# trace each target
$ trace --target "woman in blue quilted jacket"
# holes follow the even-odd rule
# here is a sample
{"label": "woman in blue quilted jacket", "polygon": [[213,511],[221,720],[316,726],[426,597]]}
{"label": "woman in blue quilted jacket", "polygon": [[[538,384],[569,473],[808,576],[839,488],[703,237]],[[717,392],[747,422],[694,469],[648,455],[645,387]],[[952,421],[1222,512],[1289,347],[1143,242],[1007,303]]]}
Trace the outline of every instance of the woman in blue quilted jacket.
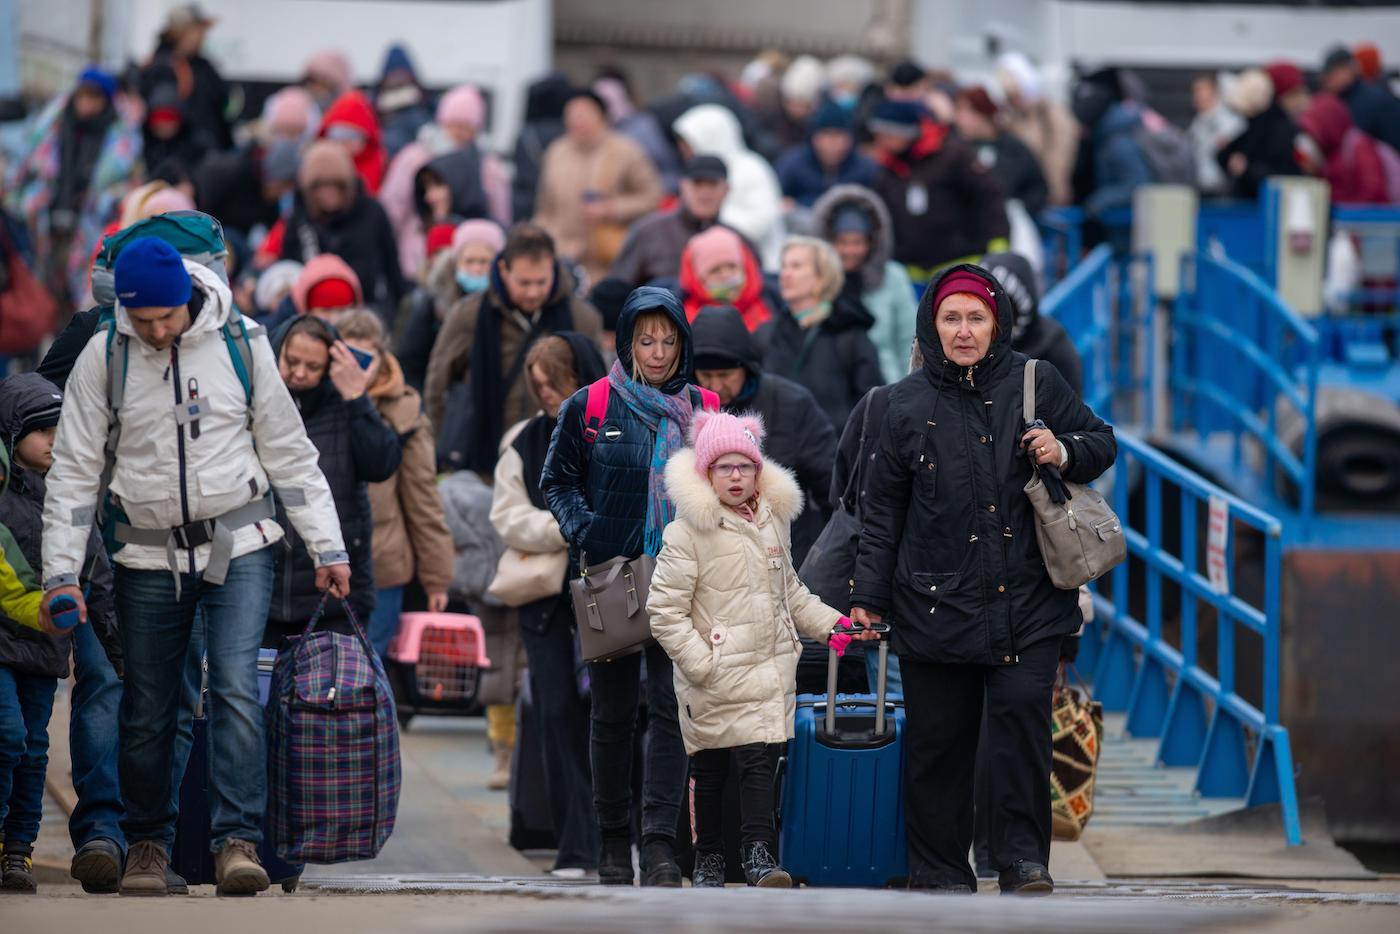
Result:
{"label": "woman in blue quilted jacket", "polygon": [[[660,550],[663,530],[675,512],[665,493],[663,472],[670,455],[683,448],[693,412],[702,407],[700,390],[689,382],[692,366],[692,340],[684,310],[671,291],[643,286],[630,294],[619,317],[616,329],[618,358],[608,375],[609,392],[605,417],[591,441],[585,437],[585,415],[590,389],[585,386],[564,403],[545,463],[540,486],[578,565],[594,565],[617,556],[656,555]],[[674,855],[674,840],[687,772],[687,760],[679,729],[670,658],[653,642],[641,653],[589,665],[592,695],[591,754],[594,799],[601,839],[599,878],[604,885],[633,885],[631,854],[632,761],[641,684],[641,661],[646,658],[649,733],[645,753],[642,813],[641,869],[643,886],[680,887],[681,874]]]}

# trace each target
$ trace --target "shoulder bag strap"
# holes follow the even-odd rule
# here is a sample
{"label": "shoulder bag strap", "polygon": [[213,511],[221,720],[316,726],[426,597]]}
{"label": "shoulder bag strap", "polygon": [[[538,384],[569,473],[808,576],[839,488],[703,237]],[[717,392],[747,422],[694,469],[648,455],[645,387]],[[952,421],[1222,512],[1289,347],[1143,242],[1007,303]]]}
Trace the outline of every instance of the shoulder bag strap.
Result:
{"label": "shoulder bag strap", "polygon": [[610,383],[608,377],[604,376],[590,385],[586,393],[586,400],[583,437],[586,444],[592,444],[595,440],[606,416],[610,393]]}
{"label": "shoulder bag strap", "polygon": [[714,392],[703,387],[696,386],[702,401],[702,408],[707,411],[714,412],[718,412],[721,407],[720,397]]}
{"label": "shoulder bag strap", "polygon": [[1023,373],[1023,419],[1026,424],[1034,422],[1036,418],[1035,393],[1035,371],[1037,360],[1032,358],[1027,360]]}

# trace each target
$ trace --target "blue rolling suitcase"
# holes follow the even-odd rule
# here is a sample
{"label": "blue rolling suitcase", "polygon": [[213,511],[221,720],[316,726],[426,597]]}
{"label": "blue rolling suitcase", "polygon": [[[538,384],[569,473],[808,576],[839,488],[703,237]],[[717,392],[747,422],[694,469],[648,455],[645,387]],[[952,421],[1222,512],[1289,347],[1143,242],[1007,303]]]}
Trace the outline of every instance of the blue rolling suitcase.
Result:
{"label": "blue rolling suitcase", "polygon": [[[208,776],[209,743],[208,720],[203,711],[206,686],[201,689],[192,724],[192,743],[185,774],[180,786],[176,837],[171,849],[171,867],[190,884],[216,884],[214,859],[210,849],[210,806]],[[278,858],[271,841],[265,838],[258,848],[259,859],[273,884],[280,884],[284,892],[291,893],[296,890],[304,867]],[[260,700],[266,706],[270,687],[272,669],[277,657],[277,650],[262,649],[259,656],[258,679]]]}
{"label": "blue rolling suitcase", "polygon": [[879,887],[904,884],[909,876],[903,803],[905,715],[902,699],[887,699],[888,628],[879,643],[880,663],[876,694],[836,695],[837,656],[829,654],[828,694],[798,696],[794,735],[781,768],[780,861],[798,882],[814,886]]}

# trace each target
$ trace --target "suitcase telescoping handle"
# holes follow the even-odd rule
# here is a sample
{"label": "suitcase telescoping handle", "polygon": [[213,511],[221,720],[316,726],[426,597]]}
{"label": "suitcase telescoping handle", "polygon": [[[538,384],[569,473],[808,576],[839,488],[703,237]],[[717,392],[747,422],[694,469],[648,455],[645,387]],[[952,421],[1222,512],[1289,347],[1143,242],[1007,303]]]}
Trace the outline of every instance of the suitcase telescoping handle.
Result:
{"label": "suitcase telescoping handle", "polygon": [[[886,718],[887,671],[890,627],[887,623],[875,623],[868,626],[852,622],[852,628],[840,631],[849,632],[857,632],[867,629],[879,635],[878,647],[879,657],[876,697],[876,718],[875,735],[880,736],[885,733]],[[829,650],[827,685],[827,699],[825,715],[825,730],[828,735],[835,733],[837,687],[839,659],[834,648]]]}

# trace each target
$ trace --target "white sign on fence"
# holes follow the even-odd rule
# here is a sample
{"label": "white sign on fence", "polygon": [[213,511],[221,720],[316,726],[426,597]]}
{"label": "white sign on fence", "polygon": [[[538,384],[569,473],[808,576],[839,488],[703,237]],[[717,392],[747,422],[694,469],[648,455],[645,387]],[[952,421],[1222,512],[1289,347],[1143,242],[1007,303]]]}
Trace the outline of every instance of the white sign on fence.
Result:
{"label": "white sign on fence", "polygon": [[1208,504],[1208,529],[1206,562],[1208,579],[1213,589],[1222,594],[1228,594],[1230,590],[1229,569],[1226,558],[1230,532],[1230,525],[1228,504],[1223,498],[1212,496]]}

